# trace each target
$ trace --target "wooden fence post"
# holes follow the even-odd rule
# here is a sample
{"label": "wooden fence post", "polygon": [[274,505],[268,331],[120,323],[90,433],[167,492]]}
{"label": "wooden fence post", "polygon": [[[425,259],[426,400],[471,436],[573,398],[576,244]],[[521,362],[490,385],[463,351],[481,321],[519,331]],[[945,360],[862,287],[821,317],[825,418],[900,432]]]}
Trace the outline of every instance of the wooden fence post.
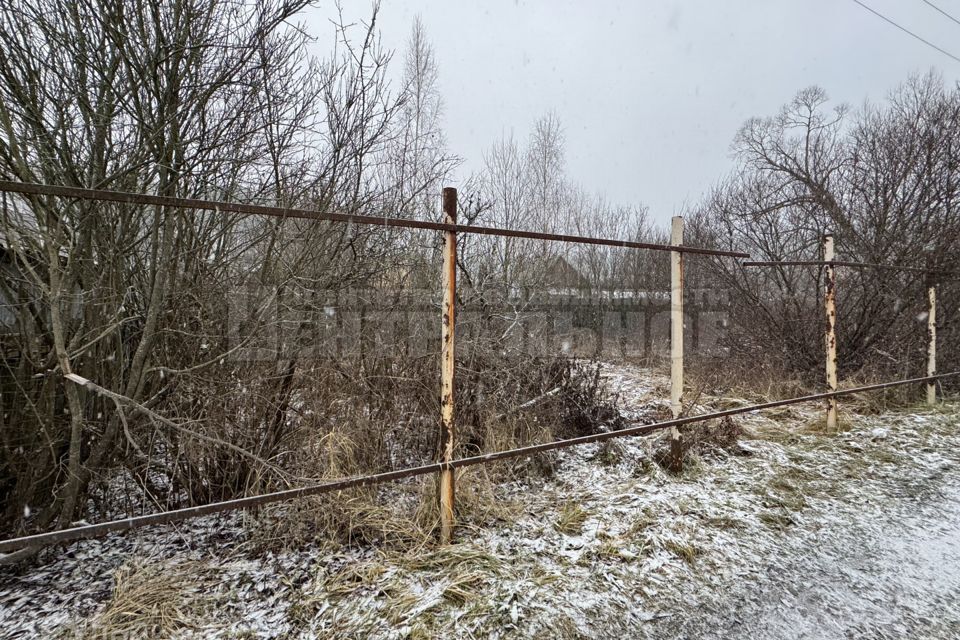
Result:
{"label": "wooden fence post", "polygon": [[[455,317],[457,240],[455,231],[444,231],[442,287],[443,293],[442,310],[441,379],[441,463],[448,463],[453,460],[455,440],[455,407],[454,402],[455,380]],[[452,539],[454,523],[454,470],[445,467],[440,473],[439,495],[441,526],[441,544],[449,544]],[[457,210],[457,189],[447,187],[442,190],[442,204],[445,224],[456,224]]]}
{"label": "wooden fence post", "polygon": [[[927,376],[935,376],[937,371],[936,360],[937,335],[936,328],[936,287],[931,278],[928,282],[928,302],[929,306],[928,311],[928,347]],[[935,405],[937,401],[936,386],[936,381],[932,380],[927,383],[927,404],[931,406]]]}
{"label": "wooden fence post", "polygon": [[[824,299],[826,320],[825,327],[826,379],[829,391],[836,391],[838,387],[837,374],[837,347],[835,330],[836,324],[836,270],[833,264],[834,258],[834,237],[830,234],[826,234],[823,239],[824,261],[828,263],[825,272],[826,278]],[[835,397],[827,399],[827,409],[826,426],[828,431],[834,431],[837,427],[837,401]]]}
{"label": "wooden fence post", "polygon": [[[671,358],[671,410],[674,418],[679,417],[682,411],[683,381],[683,260],[683,254],[678,251],[671,251],[671,328],[670,332]],[[676,471],[682,471],[683,457],[681,436],[677,427],[671,427],[671,467]],[[682,246],[684,222],[682,217],[676,215],[672,218],[671,233],[671,245]]]}

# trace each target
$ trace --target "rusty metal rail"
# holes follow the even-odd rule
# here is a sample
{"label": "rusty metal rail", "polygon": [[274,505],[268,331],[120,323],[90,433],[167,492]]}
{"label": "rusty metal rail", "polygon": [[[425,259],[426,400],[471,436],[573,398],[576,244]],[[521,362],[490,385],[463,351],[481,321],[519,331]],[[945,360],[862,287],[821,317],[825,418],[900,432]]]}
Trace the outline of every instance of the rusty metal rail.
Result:
{"label": "rusty metal rail", "polygon": [[960,376],[960,370],[948,373],[883,383],[775,401],[633,427],[464,458],[336,481],[193,507],[53,531],[0,541],[0,553],[8,553],[27,548],[37,548],[85,539],[94,538],[153,525],[170,524],[202,516],[226,512],[358,487],[373,485],[509,459],[524,457],[575,446],[601,442],[617,438],[637,436],[684,425],[806,402],[810,402],[907,385],[928,383],[950,377]]}
{"label": "rusty metal rail", "polygon": [[826,260],[789,260],[785,261],[746,261],[739,263],[744,267],[800,266],[846,267],[853,268],[873,269],[922,273],[956,276],[960,277],[960,273],[951,271],[919,267],[885,264],[869,263],[850,261]]}
{"label": "rusty metal rail", "polygon": [[0,192],[18,193],[26,195],[59,197],[175,208],[207,210],[243,214],[337,222],[388,227],[452,232],[584,244],[662,251],[676,251],[689,254],[743,258],[750,258],[746,253],[691,247],[680,247],[650,243],[490,227],[431,222],[390,217],[324,212],[306,209],[247,204],[234,202],[164,196],[105,190],[99,190],[53,185],[0,181]]}

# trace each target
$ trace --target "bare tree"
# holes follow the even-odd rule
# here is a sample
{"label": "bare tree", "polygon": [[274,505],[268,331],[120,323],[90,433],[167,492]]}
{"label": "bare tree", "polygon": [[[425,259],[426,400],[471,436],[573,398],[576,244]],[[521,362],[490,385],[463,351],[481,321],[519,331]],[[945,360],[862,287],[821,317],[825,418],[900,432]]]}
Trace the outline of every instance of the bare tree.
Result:
{"label": "bare tree", "polygon": [[[376,10],[357,41],[343,21],[334,26],[338,47],[326,61],[314,61],[305,53],[306,35],[290,22],[304,3],[185,0],[160,5],[107,2],[9,2],[0,12],[0,174],[4,179],[156,193],[169,196],[210,197],[349,210],[381,208],[386,190],[372,171],[386,154],[399,100],[388,91],[385,73],[390,54],[380,49],[375,36]],[[266,287],[261,303],[308,281],[313,288],[371,276],[376,267],[357,259],[366,252],[395,252],[372,231],[284,221],[267,222],[209,212],[31,197],[6,197],[0,222],[4,247],[18,276],[5,293],[18,299],[16,361],[5,361],[17,411],[5,412],[2,471],[7,523],[23,519],[24,505],[32,505],[32,526],[70,522],[78,513],[88,486],[118,460],[131,466],[156,500],[186,490],[198,499],[218,484],[197,465],[210,463],[190,455],[198,433],[217,426],[204,420],[211,410],[208,373],[233,353],[225,335],[231,287],[253,280]],[[184,428],[172,431],[139,415],[129,417],[62,380],[61,373],[77,372],[144,406],[165,408]],[[290,360],[273,364],[280,377],[265,376],[266,412],[289,405]],[[272,442],[243,427],[243,418],[234,423],[243,443]],[[233,480],[235,490],[264,472],[251,466]],[[255,425],[283,423],[282,409],[276,421],[246,417]],[[251,305],[252,320],[262,322],[260,303]],[[163,489],[153,479],[158,470],[169,477]]]}
{"label": "bare tree", "polygon": [[[893,92],[886,104],[867,106],[855,113],[844,107],[830,108],[824,91],[814,88],[804,90],[775,117],[751,119],[743,126],[733,145],[740,162],[738,169],[708,200],[694,229],[701,241],[737,249],[767,260],[818,260],[821,235],[830,230],[836,237],[839,259],[951,270],[957,267],[957,254],[951,243],[957,232],[956,157],[960,101],[957,91],[946,91],[939,76],[914,77]],[[848,372],[878,367],[906,374],[919,371],[925,334],[917,319],[924,309],[924,282],[920,273],[869,270],[841,271],[839,342],[840,362]],[[761,271],[747,271],[719,262],[714,273],[756,312],[734,320],[744,349],[764,348],[766,356],[778,358],[784,367],[803,372],[818,372],[822,358],[819,300],[823,273],[806,267],[782,267]]]}

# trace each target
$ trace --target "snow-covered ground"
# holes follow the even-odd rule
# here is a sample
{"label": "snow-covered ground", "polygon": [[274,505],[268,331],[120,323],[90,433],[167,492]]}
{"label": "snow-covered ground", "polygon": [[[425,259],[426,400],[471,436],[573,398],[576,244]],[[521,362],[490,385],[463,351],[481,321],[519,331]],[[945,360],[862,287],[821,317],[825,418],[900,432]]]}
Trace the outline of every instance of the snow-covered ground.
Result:
{"label": "snow-covered ground", "polygon": [[[464,522],[455,545],[445,548],[337,547],[317,542],[273,553],[253,543],[260,516],[237,514],[78,543],[44,552],[36,565],[23,570],[0,569],[0,638],[142,637],[153,623],[155,637],[318,638],[542,637],[956,638],[960,630],[960,407],[949,404],[932,410],[920,407],[874,415],[842,415],[847,427],[839,434],[823,435],[819,406],[792,407],[737,419],[747,433],[739,449],[704,452],[679,477],[667,474],[652,461],[653,438],[636,438],[566,450],[556,455],[555,476],[497,485],[497,499],[508,519]],[[605,375],[627,413],[654,415],[666,394],[666,381],[642,370],[608,366]],[[725,407],[747,400],[704,397],[703,409]]]}

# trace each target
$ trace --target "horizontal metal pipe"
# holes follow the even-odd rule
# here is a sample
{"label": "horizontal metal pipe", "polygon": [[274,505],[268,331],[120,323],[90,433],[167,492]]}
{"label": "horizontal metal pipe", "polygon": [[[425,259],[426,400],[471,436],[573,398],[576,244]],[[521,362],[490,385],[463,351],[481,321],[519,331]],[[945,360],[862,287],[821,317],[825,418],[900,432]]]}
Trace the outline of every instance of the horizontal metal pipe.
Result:
{"label": "horizontal metal pipe", "polygon": [[953,272],[940,270],[915,267],[844,261],[807,261],[800,260],[796,261],[745,261],[740,264],[744,267],[796,266],[826,266],[860,268],[903,271],[923,273],[930,273],[955,276],[960,276],[957,272]]}
{"label": "horizontal metal pipe", "polygon": [[62,197],[176,208],[210,210],[243,214],[328,221],[378,226],[455,232],[550,241],[664,251],[677,251],[690,254],[746,258],[751,257],[745,253],[690,247],[673,247],[669,245],[508,229],[443,223],[375,216],[322,212],[313,210],[164,196],[51,185],[0,181],[0,192]]}
{"label": "horizontal metal pipe", "polygon": [[358,477],[182,509],[37,534],[0,541],[0,553],[7,553],[28,547],[41,547],[88,538],[100,537],[115,532],[126,531],[147,526],[174,523],[201,516],[230,511],[357,487],[377,484],[430,474],[445,470],[490,463],[495,461],[528,456],[574,446],[600,442],[616,438],[643,435],[672,427],[784,406],[894,387],[927,382],[960,375],[960,371],[884,383],[775,401],[695,416],[684,417],[649,425],[645,425],[551,442],[454,460],[449,463],[438,463]]}

